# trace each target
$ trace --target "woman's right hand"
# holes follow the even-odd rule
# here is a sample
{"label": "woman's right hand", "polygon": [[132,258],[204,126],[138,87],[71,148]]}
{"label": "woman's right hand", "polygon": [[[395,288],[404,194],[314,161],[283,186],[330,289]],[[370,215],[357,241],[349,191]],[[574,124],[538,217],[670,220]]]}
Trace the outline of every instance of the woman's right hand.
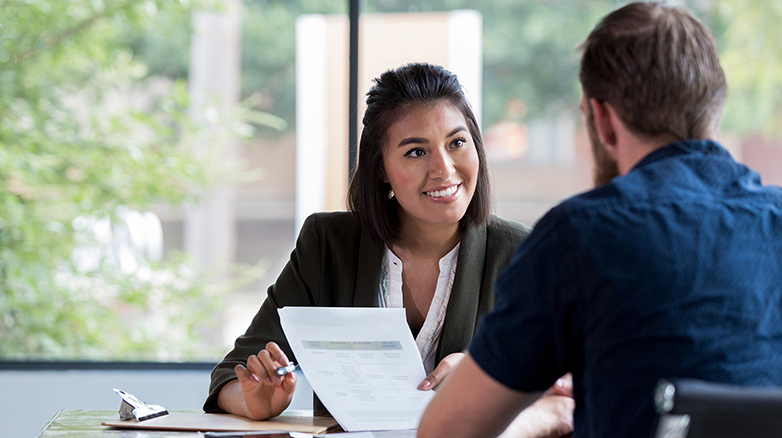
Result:
{"label": "woman's right hand", "polygon": [[[238,378],[238,382],[231,382],[222,389],[218,402],[224,410],[256,420],[263,420],[280,414],[289,406],[296,387],[297,379],[295,373],[288,373],[284,376],[278,376],[275,372],[278,367],[289,365],[289,361],[282,349],[275,342],[271,342],[256,355],[248,357],[247,366],[237,365],[234,370]],[[234,387],[238,384],[240,388],[240,392]],[[236,400],[241,395],[244,400]],[[230,384],[234,388],[229,388]]]}

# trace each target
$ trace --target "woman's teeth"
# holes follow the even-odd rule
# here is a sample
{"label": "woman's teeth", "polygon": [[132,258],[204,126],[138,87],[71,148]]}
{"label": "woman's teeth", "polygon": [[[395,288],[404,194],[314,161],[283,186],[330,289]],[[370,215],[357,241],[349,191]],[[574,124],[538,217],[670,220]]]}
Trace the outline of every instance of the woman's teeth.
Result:
{"label": "woman's teeth", "polygon": [[458,185],[454,185],[444,190],[436,191],[425,192],[426,195],[431,197],[440,198],[450,196],[454,194],[457,190],[459,186]]}

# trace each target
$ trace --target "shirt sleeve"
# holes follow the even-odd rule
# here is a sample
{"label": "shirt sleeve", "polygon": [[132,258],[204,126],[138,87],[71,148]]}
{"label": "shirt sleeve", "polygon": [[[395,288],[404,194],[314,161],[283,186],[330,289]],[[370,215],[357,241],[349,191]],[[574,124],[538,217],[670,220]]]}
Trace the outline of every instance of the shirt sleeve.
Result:
{"label": "shirt sleeve", "polygon": [[572,333],[567,320],[569,287],[572,283],[570,277],[579,256],[573,251],[573,242],[566,216],[558,213],[556,209],[551,211],[537,224],[529,238],[519,247],[510,263],[496,281],[496,307],[482,320],[469,348],[470,353],[479,366],[493,378],[511,389],[527,392],[543,391],[569,370]]}
{"label": "shirt sleeve", "polygon": [[296,361],[281,327],[277,309],[286,306],[308,306],[316,304],[320,274],[320,241],[316,215],[312,215],[304,223],[289,261],[284,268],[274,284],[268,288],[267,297],[244,335],[237,338],[234,347],[212,371],[209,394],[203,406],[204,412],[217,413],[223,412],[217,405],[217,396],[224,385],[237,378],[233,368],[238,364],[246,365],[247,357],[256,354],[269,342],[275,342],[283,349],[289,360]]}

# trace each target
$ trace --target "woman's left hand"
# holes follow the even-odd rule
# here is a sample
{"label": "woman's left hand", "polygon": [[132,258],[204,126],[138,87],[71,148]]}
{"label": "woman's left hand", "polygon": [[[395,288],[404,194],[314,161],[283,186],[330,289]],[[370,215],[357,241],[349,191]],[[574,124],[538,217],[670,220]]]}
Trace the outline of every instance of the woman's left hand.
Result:
{"label": "woman's left hand", "polygon": [[419,384],[418,389],[421,390],[431,390],[436,388],[450,373],[463,358],[465,354],[460,352],[458,353],[453,353],[443,358],[435,369]]}

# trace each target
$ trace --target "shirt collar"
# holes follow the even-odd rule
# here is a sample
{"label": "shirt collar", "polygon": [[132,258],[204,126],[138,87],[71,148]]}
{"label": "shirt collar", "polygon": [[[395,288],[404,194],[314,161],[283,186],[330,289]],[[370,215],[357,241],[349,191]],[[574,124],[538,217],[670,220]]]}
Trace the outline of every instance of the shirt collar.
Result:
{"label": "shirt collar", "polygon": [[716,142],[711,140],[706,139],[702,140],[693,139],[689,140],[679,141],[660,148],[653,151],[636,164],[633,168],[634,170],[671,157],[687,154],[692,154],[711,155],[728,159],[732,159],[730,153]]}

